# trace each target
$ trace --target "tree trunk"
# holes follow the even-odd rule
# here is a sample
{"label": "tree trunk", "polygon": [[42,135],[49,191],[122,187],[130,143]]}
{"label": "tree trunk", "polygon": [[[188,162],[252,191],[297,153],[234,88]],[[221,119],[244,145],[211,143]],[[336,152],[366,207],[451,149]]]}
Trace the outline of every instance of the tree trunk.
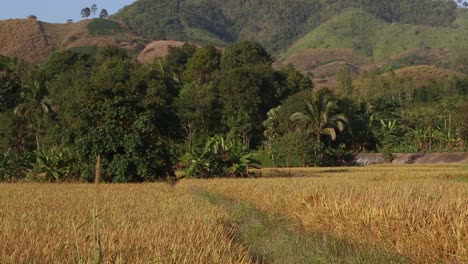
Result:
{"label": "tree trunk", "polygon": [[101,179],[102,174],[101,167],[101,156],[99,153],[96,157],[95,174],[95,184],[99,184],[99,183]]}

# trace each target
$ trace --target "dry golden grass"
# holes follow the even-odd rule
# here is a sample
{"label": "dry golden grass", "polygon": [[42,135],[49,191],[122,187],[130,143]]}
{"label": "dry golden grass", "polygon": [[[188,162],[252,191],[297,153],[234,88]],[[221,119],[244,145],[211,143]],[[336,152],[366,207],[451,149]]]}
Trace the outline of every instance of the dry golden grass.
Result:
{"label": "dry golden grass", "polygon": [[169,50],[169,47],[179,47],[183,46],[185,42],[168,40],[162,40],[158,41],[154,41],[146,45],[146,47],[139,54],[137,58],[138,61],[142,63],[152,63],[156,57],[164,57],[168,54]]}
{"label": "dry golden grass", "polygon": [[[234,241],[231,235],[232,229],[227,227],[228,214],[220,208],[194,197],[191,193],[181,192],[164,184],[124,185],[101,185],[97,199],[98,217],[93,222],[94,201],[96,194],[94,186],[62,184],[52,185],[28,184],[17,184],[13,185],[0,185],[0,263],[85,263],[94,262],[97,253],[102,253],[103,263],[238,263],[251,262],[247,249]],[[99,237],[100,247],[96,242]]]}
{"label": "dry golden grass", "polygon": [[[358,244],[375,246],[386,252],[408,256],[411,262],[424,263],[468,263],[468,183],[458,182],[453,179],[468,179],[468,171],[463,171],[455,166],[446,165],[436,166],[418,165],[416,166],[382,166],[359,168],[321,168],[285,170],[285,174],[293,174],[313,177],[296,178],[212,180],[208,181],[186,181],[178,186],[196,186],[220,193],[235,199],[251,202],[260,209],[285,215],[300,222],[310,230],[330,233],[336,237]],[[273,172],[278,173],[276,169],[264,170],[264,174]]]}
{"label": "dry golden grass", "polygon": [[452,165],[412,165],[408,166],[379,166],[344,168],[263,169],[263,175],[290,175],[303,177],[285,178],[182,180],[173,187],[163,184],[98,185],[98,192],[94,185],[72,184],[0,184],[0,263],[89,263],[100,257],[106,263],[253,263],[252,254],[249,250],[249,242],[235,239],[236,223],[226,208],[205,200],[193,191],[202,189],[242,202],[251,203],[263,211],[282,215],[309,231],[328,234],[332,237],[366,248],[375,248],[389,254],[407,256],[411,263],[468,263],[468,171]]}
{"label": "dry golden grass", "polygon": [[0,38],[0,55],[15,57],[31,63],[37,63],[46,59],[53,51],[79,47],[95,46],[100,47],[115,45],[138,52],[144,48],[143,44],[146,40],[136,35],[125,25],[119,22],[121,26],[124,30],[124,34],[112,36],[93,36],[89,34],[87,25],[93,21],[92,19],[80,21],[73,23],[62,24],[58,23],[49,23],[38,21],[34,19],[11,19],[7,20],[0,20],[0,35],[5,37]]}
{"label": "dry golden grass", "polygon": [[1,20],[0,23],[0,47],[0,55],[13,57],[17,57],[29,62],[36,62],[44,58],[52,51],[52,47],[49,46],[42,32],[41,26],[39,22],[33,19],[11,19],[9,20]]}

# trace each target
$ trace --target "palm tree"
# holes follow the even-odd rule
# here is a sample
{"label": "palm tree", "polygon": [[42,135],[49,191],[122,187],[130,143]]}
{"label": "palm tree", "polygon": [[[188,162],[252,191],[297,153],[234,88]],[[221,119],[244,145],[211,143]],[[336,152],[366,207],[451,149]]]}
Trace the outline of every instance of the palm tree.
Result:
{"label": "palm tree", "polygon": [[345,105],[344,111],[349,119],[350,119],[348,125],[350,137],[351,145],[353,150],[358,152],[366,150],[375,146],[376,141],[375,138],[375,125],[376,121],[375,116],[372,110],[372,106],[366,101],[361,99],[356,102],[352,102],[348,105]]}
{"label": "palm tree", "polygon": [[27,85],[23,86],[23,91],[21,95],[23,102],[16,106],[14,110],[14,114],[20,119],[20,123],[24,123],[29,122],[32,126],[35,133],[37,150],[39,153],[40,149],[39,136],[41,126],[41,122],[46,115],[51,111],[51,108],[47,101],[47,98],[44,98],[41,93],[41,88],[40,84],[35,80],[31,86]]}
{"label": "palm tree", "polygon": [[[329,136],[334,141],[337,136],[336,130],[342,132],[348,122],[347,117],[343,114],[338,112],[338,107],[336,102],[329,93],[315,93],[310,100],[306,101],[305,112],[295,112],[290,118],[293,123],[294,124],[304,130],[307,134],[315,136],[319,146],[321,145],[321,136]],[[317,149],[315,153],[317,156]]]}

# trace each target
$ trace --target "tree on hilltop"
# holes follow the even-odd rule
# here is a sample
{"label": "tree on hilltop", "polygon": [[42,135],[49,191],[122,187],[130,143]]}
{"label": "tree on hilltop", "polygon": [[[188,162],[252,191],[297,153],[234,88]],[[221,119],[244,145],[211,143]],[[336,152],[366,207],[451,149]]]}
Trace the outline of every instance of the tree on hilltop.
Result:
{"label": "tree on hilltop", "polygon": [[82,9],[81,12],[81,17],[85,19],[86,19],[90,16],[91,10],[89,7],[86,7]]}
{"label": "tree on hilltop", "polygon": [[95,4],[93,4],[90,9],[91,12],[93,16],[93,19],[95,17],[97,10],[97,5]]}
{"label": "tree on hilltop", "polygon": [[99,18],[103,19],[107,19],[108,17],[108,11],[106,9],[102,9],[100,13]]}

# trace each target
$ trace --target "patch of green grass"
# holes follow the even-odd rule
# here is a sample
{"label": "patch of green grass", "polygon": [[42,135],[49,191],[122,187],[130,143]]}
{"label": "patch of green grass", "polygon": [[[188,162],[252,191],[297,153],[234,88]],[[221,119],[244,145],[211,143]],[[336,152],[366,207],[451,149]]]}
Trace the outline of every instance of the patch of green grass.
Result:
{"label": "patch of green grass", "polygon": [[350,9],[323,24],[303,37],[298,40],[290,47],[286,53],[286,58],[305,49],[311,48],[314,49],[320,48],[339,49],[352,49],[362,54],[371,55],[369,54],[372,43],[370,42],[375,33],[379,29],[385,26],[385,22],[380,20],[369,14],[355,9]]}
{"label": "patch of green grass", "polygon": [[[457,182],[461,182],[468,183],[468,176],[464,175],[460,175],[462,176],[458,176],[451,179],[452,180]],[[462,171],[468,171],[468,164],[463,164],[465,165],[461,165],[461,167],[460,167]]]}
{"label": "patch of green grass", "polygon": [[262,168],[267,168],[274,167],[274,164],[272,160],[267,152],[262,150],[258,150],[260,151],[255,152],[255,158],[259,161],[260,165],[259,167]]}
{"label": "patch of green grass", "polygon": [[202,43],[217,46],[223,47],[227,45],[227,43],[208,31],[201,28],[196,28],[190,27],[188,23],[183,19],[179,20],[184,28],[184,30],[188,37],[198,43]]}
{"label": "patch of green grass", "polygon": [[372,248],[354,245],[348,242],[336,239],[331,236],[324,233],[312,233],[308,232],[301,227],[293,224],[290,220],[277,215],[268,214],[256,208],[251,204],[247,203],[241,203],[226,199],[222,195],[203,190],[197,190],[196,194],[206,199],[211,203],[222,206],[231,212],[236,228],[236,232],[237,238],[249,248],[252,255],[258,262],[275,263],[408,263],[407,258],[400,256],[391,256]]}
{"label": "patch of green grass", "polygon": [[125,33],[120,25],[120,24],[114,21],[106,19],[95,19],[87,25],[88,31],[90,35],[99,36],[112,36],[117,35]]}
{"label": "patch of green grass", "polygon": [[94,56],[99,52],[99,48],[95,45],[89,45],[91,46],[86,46],[76,47],[70,48],[70,50],[76,52],[84,54],[88,54],[92,56]]}
{"label": "patch of green grass", "polygon": [[453,23],[454,26],[461,29],[468,30],[468,10],[463,9],[459,9],[458,11],[457,9],[457,17],[455,21]]}
{"label": "patch of green grass", "polygon": [[457,182],[461,182],[468,183],[468,177],[466,176],[459,176],[452,179],[452,180]]}

